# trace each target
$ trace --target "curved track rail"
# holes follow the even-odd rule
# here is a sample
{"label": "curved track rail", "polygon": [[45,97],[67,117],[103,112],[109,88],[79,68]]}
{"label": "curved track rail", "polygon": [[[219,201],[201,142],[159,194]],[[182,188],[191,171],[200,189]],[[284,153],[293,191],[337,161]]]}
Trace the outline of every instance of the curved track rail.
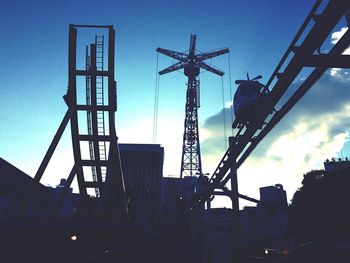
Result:
{"label": "curved track rail", "polygon": [[[265,93],[270,88],[271,92],[269,94],[270,98],[269,103],[261,106],[263,110],[254,121],[241,127],[231,139],[230,145],[210,179],[207,194],[199,197],[199,202],[196,202],[197,206],[202,206],[203,203],[213,198],[212,196],[218,194],[224,194],[234,198],[243,198],[247,200],[252,199],[239,194],[237,191],[229,191],[225,185],[232,177],[236,177],[237,170],[244,162],[255,148],[276,125],[303,96],[323,74],[327,69],[332,67],[343,68],[350,68],[350,55],[342,55],[345,49],[349,47],[350,41],[350,31],[348,30],[331,50],[328,54],[322,54],[317,53],[324,42],[329,35],[343,16],[349,13],[350,7],[350,2],[346,0],[329,0],[327,5],[321,13],[317,12],[323,0],[318,0],[314,6],[273,73],[264,90]],[[279,109],[275,110],[276,106],[282,97],[304,67],[312,67],[314,69],[302,83],[297,90],[293,93]],[[311,29],[307,29],[311,24]],[[221,190],[219,192],[215,191],[217,189]],[[291,56],[290,60],[286,59]]]}

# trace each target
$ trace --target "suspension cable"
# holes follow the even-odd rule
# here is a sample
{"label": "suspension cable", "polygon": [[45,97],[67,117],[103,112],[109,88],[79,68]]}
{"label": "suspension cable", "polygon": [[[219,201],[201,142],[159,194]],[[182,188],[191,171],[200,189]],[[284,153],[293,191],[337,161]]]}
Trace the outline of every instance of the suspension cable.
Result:
{"label": "suspension cable", "polygon": [[[227,53],[228,59],[228,67],[229,73],[228,71],[229,77],[229,86],[230,102],[232,99],[232,103],[230,107],[231,113],[230,115],[231,119],[231,123],[233,123],[233,113],[234,115],[233,106],[233,93],[232,89],[231,72],[231,68],[230,57],[230,53]],[[233,128],[232,130],[232,136],[233,134]]]}
{"label": "suspension cable", "polygon": [[222,92],[222,96],[223,112],[223,122],[224,136],[225,148],[226,150],[228,146],[227,143],[227,138],[226,125],[226,121],[225,106],[225,102],[224,89],[224,85],[223,76],[221,76]]}
{"label": "suspension cable", "polygon": [[153,144],[155,144],[157,139],[157,125],[158,113],[159,95],[159,75],[158,71],[159,59],[159,54],[157,51],[156,66],[156,76],[155,87],[154,102],[154,106],[153,125],[153,139],[152,137]]}

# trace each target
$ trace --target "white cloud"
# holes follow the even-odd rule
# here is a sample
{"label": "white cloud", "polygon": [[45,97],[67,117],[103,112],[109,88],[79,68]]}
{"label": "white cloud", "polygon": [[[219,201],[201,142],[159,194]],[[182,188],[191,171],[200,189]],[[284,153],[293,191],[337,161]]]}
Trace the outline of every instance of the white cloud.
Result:
{"label": "white cloud", "polygon": [[[164,161],[163,172],[164,176],[179,176],[180,170],[182,148],[183,124],[183,119],[180,119],[176,116],[170,113],[166,117],[158,116],[158,122],[156,143],[164,147]],[[153,133],[152,135],[153,120],[152,118],[148,118],[132,124],[132,126],[122,127],[117,130],[120,143],[139,143],[143,144],[152,143]],[[206,133],[204,132],[200,134],[204,138],[206,137]]]}
{"label": "white cloud", "polygon": [[[337,43],[346,32],[348,29],[348,27],[344,27],[339,31],[333,32],[331,36],[331,42],[334,46]],[[338,74],[341,69],[339,68],[332,68],[331,71],[331,75],[334,76]],[[343,52],[344,55],[350,55],[350,47]]]}
{"label": "white cloud", "polygon": [[226,102],[225,107],[226,108],[231,108],[233,105],[233,100],[232,100],[228,102]]}
{"label": "white cloud", "polygon": [[277,159],[283,162],[289,162],[298,163],[313,167],[320,165],[320,160],[324,160],[334,155],[341,150],[348,136],[347,131],[341,132],[334,137],[330,137],[331,133],[330,129],[342,119],[339,114],[328,114],[318,118],[313,119],[308,122],[301,121],[295,124],[293,129],[288,132],[288,131],[274,142],[266,153],[267,158]]}
{"label": "white cloud", "polygon": [[346,32],[348,29],[348,27],[344,27],[339,31],[333,32],[331,35],[331,42],[334,46]]}
{"label": "white cloud", "polygon": [[153,120],[150,118],[146,118],[148,119],[143,119],[133,122],[132,125],[120,127],[117,127],[117,128],[116,132],[119,139],[118,143],[151,143],[152,141],[152,134]]}
{"label": "white cloud", "polygon": [[[302,176],[305,173],[313,169],[323,169],[323,161],[336,155],[343,147],[349,136],[348,131],[341,132],[334,137],[330,137],[332,126],[337,124],[341,119],[338,115],[327,118],[331,116],[324,116],[316,119],[311,122],[300,121],[294,125],[294,129],[287,131],[279,137],[270,145],[259,145],[266,149],[266,156],[256,156],[253,154],[238,170],[239,193],[259,199],[259,188],[265,186],[281,183],[287,192],[288,202],[292,199],[294,192],[301,186]],[[210,155],[204,158],[214,169],[219,162],[220,157],[215,157]],[[240,200],[240,206],[248,205],[252,205],[251,203]],[[222,200],[220,206],[228,206],[228,200]],[[350,112],[348,110],[343,114],[349,116]],[[322,123],[319,125],[314,125],[317,123]]]}
{"label": "white cloud", "polygon": [[266,175],[276,179],[275,183],[282,182],[289,195],[289,200],[296,189],[296,186],[301,185],[301,176],[306,172],[313,169],[323,169],[323,163],[326,159],[337,155],[343,147],[349,136],[347,131],[341,131],[334,136],[331,130],[333,127],[344,121],[344,117],[349,116],[350,111],[344,107],[344,110],[335,114],[331,113],[311,119],[307,122],[303,120],[294,124],[294,129],[287,131],[276,140],[268,149],[264,158],[253,158],[253,163],[255,160],[255,165],[259,167],[259,174]]}

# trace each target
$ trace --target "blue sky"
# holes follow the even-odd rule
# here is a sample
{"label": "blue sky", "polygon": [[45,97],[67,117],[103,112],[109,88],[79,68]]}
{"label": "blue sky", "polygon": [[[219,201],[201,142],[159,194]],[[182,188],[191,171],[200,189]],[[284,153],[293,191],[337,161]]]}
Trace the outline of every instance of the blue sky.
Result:
{"label": "blue sky", "polygon": [[[266,82],[312,6],[314,1],[258,1],[219,0],[215,1],[97,1],[15,1],[3,0],[0,12],[1,57],[0,100],[0,156],[33,176],[66,110],[66,106],[62,99],[67,89],[67,49],[69,24],[112,24],[116,29],[116,77],[118,88],[117,132],[122,143],[152,143],[152,131],[156,60],[155,48],[160,47],[178,51],[187,51],[191,32],[197,34],[197,49],[203,52],[224,47],[230,48],[231,82],[244,77],[248,70],[251,76],[264,75],[262,82]],[[165,146],[165,175],[178,175],[180,168],[186,82],[183,73],[175,72],[160,77],[158,132],[157,142]],[[206,154],[203,166],[205,172],[212,172],[225,150],[222,128],[207,125],[210,118],[219,118],[222,107],[221,78],[210,73],[202,73],[201,78],[201,107],[199,111],[200,132]],[[63,142],[59,146],[57,156],[44,179],[44,183],[54,185],[67,175],[72,163],[67,160],[71,153],[69,133],[65,133]],[[290,199],[300,182],[302,169],[319,168],[300,164],[301,168],[286,179],[276,175],[267,181],[256,180],[260,185],[242,179],[241,187],[247,195],[251,192],[256,197],[258,187],[281,182],[291,186],[285,186]],[[216,66],[228,73],[228,55],[210,61]],[[235,90],[235,85],[230,85],[227,73],[223,79],[226,104],[230,101],[230,86]],[[264,158],[252,159],[251,163],[242,168],[242,174],[250,172],[249,167],[257,168]],[[159,56],[159,70],[172,64],[172,59]],[[329,153],[331,158],[343,147],[344,137]],[[284,133],[282,128],[279,136],[270,136],[278,141]],[[214,137],[218,140],[214,147],[210,140]],[[339,25],[334,31],[339,31],[343,25]],[[294,116],[305,114],[301,111]],[[288,168],[285,163],[281,170]],[[319,164],[324,156],[319,156]],[[254,181],[253,175],[247,177]]]}

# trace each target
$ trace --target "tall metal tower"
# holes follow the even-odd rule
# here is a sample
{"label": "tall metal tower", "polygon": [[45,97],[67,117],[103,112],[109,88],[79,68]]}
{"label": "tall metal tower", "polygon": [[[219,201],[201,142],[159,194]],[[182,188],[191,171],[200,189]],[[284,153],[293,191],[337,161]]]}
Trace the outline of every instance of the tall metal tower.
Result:
{"label": "tall metal tower", "polygon": [[212,67],[205,63],[203,61],[229,52],[228,48],[223,49],[212,52],[196,54],[196,35],[191,34],[190,40],[190,44],[188,52],[178,52],[160,48],[157,48],[157,52],[178,60],[178,62],[167,68],[159,72],[160,75],[179,70],[183,68],[184,70],[184,74],[188,77],[186,99],[184,129],[180,178],[184,176],[193,176],[197,174],[202,174],[202,170],[198,126],[198,109],[200,106],[200,89],[199,80],[200,68],[204,69],[220,76],[224,76],[224,72]]}
{"label": "tall metal tower", "polygon": [[[125,219],[128,213],[125,189],[115,126],[116,96],[116,83],[114,77],[114,61],[115,31],[112,26],[69,25],[68,69],[68,90],[64,98],[68,107],[67,112],[36,174],[34,179],[39,182],[69,121],[71,125],[71,132],[74,160],[74,164],[64,186],[58,206],[76,176],[79,188],[80,202],[78,214],[82,217],[88,217],[108,219]],[[95,42],[86,47],[86,58],[85,69],[78,68],[77,57],[77,33],[79,28],[90,28],[108,30],[108,51],[106,55],[107,65],[104,67],[104,36],[95,36]],[[83,88],[77,78],[85,79],[86,99],[85,104],[78,100],[79,93]],[[87,134],[81,124],[84,119],[87,123]],[[88,146],[88,158],[83,156],[87,149],[83,147],[85,142]],[[90,189],[94,189],[95,196],[91,195]],[[107,89],[103,86],[106,81]]]}

